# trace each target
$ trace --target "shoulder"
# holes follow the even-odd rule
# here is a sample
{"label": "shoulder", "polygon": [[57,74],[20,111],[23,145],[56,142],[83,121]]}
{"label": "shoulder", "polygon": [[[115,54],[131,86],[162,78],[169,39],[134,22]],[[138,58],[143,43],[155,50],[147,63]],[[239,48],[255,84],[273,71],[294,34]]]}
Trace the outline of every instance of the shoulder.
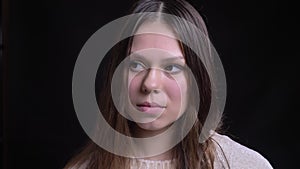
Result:
{"label": "shoulder", "polygon": [[216,145],[216,157],[215,164],[217,169],[218,167],[216,166],[223,166],[227,169],[227,161],[231,169],[235,169],[239,168],[248,169],[272,169],[272,167],[266,158],[264,158],[261,154],[256,151],[249,148],[238,143],[227,136],[216,133],[215,132],[212,136],[212,138]]}

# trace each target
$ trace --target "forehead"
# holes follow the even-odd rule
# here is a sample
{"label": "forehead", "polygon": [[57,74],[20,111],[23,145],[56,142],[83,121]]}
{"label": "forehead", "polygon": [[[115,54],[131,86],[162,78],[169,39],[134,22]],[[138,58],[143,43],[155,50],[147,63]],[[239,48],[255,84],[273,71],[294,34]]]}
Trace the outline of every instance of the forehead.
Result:
{"label": "forehead", "polygon": [[168,51],[170,54],[175,55],[182,55],[182,52],[178,41],[175,37],[175,35],[172,30],[168,27],[168,25],[158,22],[152,22],[150,23],[145,23],[141,25],[138,29],[136,34],[133,39],[132,47],[131,48],[131,52],[138,52],[136,51],[152,48],[160,49]]}

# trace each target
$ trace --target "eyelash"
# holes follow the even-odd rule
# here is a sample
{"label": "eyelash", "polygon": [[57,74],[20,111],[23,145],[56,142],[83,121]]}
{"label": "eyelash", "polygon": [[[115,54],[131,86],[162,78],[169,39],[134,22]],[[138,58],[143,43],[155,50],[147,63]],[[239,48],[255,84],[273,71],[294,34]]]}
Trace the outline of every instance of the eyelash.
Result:
{"label": "eyelash", "polygon": [[[133,72],[138,72],[142,71],[146,69],[146,66],[142,63],[139,61],[131,61],[129,65],[130,70],[135,71]],[[139,65],[142,67],[140,68],[136,68],[132,66],[134,65],[138,66]]]}
{"label": "eyelash", "polygon": [[[176,74],[181,72],[184,68],[182,65],[176,64],[170,64],[164,67],[164,71],[169,74]],[[129,69],[134,72],[140,72],[147,69],[145,65],[142,62],[138,61],[131,61],[129,65]],[[172,68],[171,70],[166,69],[169,67],[173,67]],[[173,68],[175,68],[178,70],[173,71],[172,72]],[[139,66],[141,67],[138,67]]]}
{"label": "eyelash", "polygon": [[[176,64],[172,64],[167,66],[164,68],[165,71],[171,74],[176,74],[182,71],[183,70],[183,66]],[[167,70],[166,68],[170,67],[171,65],[172,67],[178,69],[174,71]]]}

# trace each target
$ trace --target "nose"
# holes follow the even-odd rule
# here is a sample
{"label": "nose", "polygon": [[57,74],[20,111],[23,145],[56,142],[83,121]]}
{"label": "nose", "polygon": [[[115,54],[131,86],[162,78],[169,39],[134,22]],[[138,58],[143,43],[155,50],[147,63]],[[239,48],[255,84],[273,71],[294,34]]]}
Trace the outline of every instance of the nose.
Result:
{"label": "nose", "polygon": [[147,94],[153,92],[158,93],[160,90],[162,83],[162,72],[158,69],[150,68],[144,78],[143,81],[141,88],[142,92]]}

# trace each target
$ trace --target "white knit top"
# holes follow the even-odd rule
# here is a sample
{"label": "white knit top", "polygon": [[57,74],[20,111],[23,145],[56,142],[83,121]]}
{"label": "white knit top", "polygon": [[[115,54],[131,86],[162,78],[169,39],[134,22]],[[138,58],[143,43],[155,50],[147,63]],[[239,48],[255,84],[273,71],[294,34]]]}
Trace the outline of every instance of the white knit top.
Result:
{"label": "white knit top", "polygon": [[[214,169],[249,169],[272,169],[272,167],[268,161],[259,153],[240,144],[234,141],[227,136],[216,133],[214,133],[212,137],[215,142],[216,146],[216,151],[214,165]],[[174,160],[155,161],[149,160],[139,159],[135,159],[131,161],[131,169],[171,169],[175,167],[175,163]]]}
{"label": "white knit top", "polygon": [[175,167],[174,162],[173,160],[166,160],[158,161],[139,159],[132,159],[131,162],[131,169],[171,169]]}
{"label": "white knit top", "polygon": [[[216,151],[214,165],[214,169],[272,169],[272,167],[268,161],[259,153],[236,142],[227,136],[216,133],[214,133],[212,137],[215,141],[216,147]],[[141,159],[131,159],[131,169],[175,169],[175,160],[169,160],[157,161]],[[80,166],[79,169],[85,169],[85,166]]]}

